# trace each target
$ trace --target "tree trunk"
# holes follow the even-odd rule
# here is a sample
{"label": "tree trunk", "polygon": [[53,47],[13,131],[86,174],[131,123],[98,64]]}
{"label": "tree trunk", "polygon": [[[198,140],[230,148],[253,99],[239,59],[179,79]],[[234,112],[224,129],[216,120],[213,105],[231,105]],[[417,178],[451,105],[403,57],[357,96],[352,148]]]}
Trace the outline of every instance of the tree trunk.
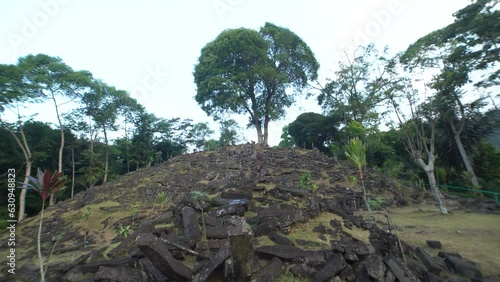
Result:
{"label": "tree trunk", "polygon": [[[55,98],[54,93],[51,92],[51,93],[55,108],[58,121],[60,128],[61,137],[60,146],[58,152],[58,172],[61,173],[63,172],[63,168],[62,161],[64,145],[65,141],[64,134],[64,130],[58,107],[57,102]],[[56,203],[55,202],[55,194],[51,192],[49,202],[49,206],[51,206]]]}
{"label": "tree trunk", "polygon": [[130,171],[130,166],[129,153],[129,149],[127,128],[127,124],[125,121],[125,135],[126,157],[127,173],[131,172]]}
{"label": "tree trunk", "polygon": [[71,193],[71,197],[72,199],[74,195],[75,179],[75,167],[74,150],[74,146],[72,146],[72,176]]}
{"label": "tree trunk", "polygon": [[262,129],[260,121],[254,121],[254,124],[256,128],[258,139],[257,143],[260,144],[264,144],[264,140],[262,132]]}
{"label": "tree trunk", "polygon": [[[29,181],[29,177],[31,173],[32,161],[32,155],[27,142],[26,137],[24,133],[21,121],[19,116],[18,126],[19,130],[22,140],[22,142],[13,130],[9,127],[4,125],[3,127],[12,135],[22,152],[25,159],[26,168],[25,173],[25,177],[19,199],[18,222],[20,222],[24,219],[25,211],[25,206],[27,191],[27,185]],[[2,122],[0,118],[0,123]]]}
{"label": "tree trunk", "polygon": [[37,241],[38,245],[38,254],[40,262],[40,273],[41,277],[40,281],[45,282],[45,277],[44,268],[43,257],[41,249],[41,237],[42,229],[43,219],[45,204],[45,200],[43,200],[42,203],[42,210],[41,210],[39,226]]}
{"label": "tree trunk", "polygon": [[108,178],[109,160],[109,147],[107,133],[105,128],[104,127],[103,131],[105,139],[105,167],[104,174],[103,183],[106,183]]}
{"label": "tree trunk", "polygon": [[471,182],[474,187],[478,187],[480,185],[479,184],[478,180],[468,156],[467,152],[466,152],[460,137],[460,132],[456,130],[456,129],[452,121],[449,122],[449,123],[452,130],[454,136],[455,142],[459,151],[463,162],[468,173],[470,174],[471,178]]}
{"label": "tree trunk", "polygon": [[446,215],[444,214],[448,214],[448,212],[442,200],[442,197],[440,192],[437,186],[435,177],[433,168],[432,170],[425,170],[426,173],[429,181],[430,187],[435,199],[441,214]]}
{"label": "tree trunk", "polygon": [[268,145],[268,127],[270,119],[268,115],[266,115],[264,121],[264,136],[263,141],[264,143],[262,144],[267,145]]}
{"label": "tree trunk", "polygon": [[[438,188],[436,181],[434,170],[434,165],[436,157],[432,152],[428,155],[428,160],[427,165],[420,156],[417,157],[414,153],[413,155],[414,161],[424,170],[428,178],[430,187],[435,199],[441,214],[445,215],[449,213],[448,212],[442,200],[442,196]],[[434,145],[433,140],[431,145],[432,149]],[[429,151],[434,152],[434,148]]]}
{"label": "tree trunk", "polygon": [[[89,167],[93,167],[94,163],[93,158],[94,160],[94,140],[91,134],[90,141],[90,149],[89,147],[90,153],[90,158]],[[93,182],[95,181],[91,181],[89,188],[93,188],[95,183]]]}
{"label": "tree trunk", "polygon": [[25,178],[23,183],[23,187],[21,190],[19,200],[18,221],[19,222],[20,222],[24,219],[25,213],[25,206],[27,191],[28,190],[27,185],[29,181],[29,177],[31,173],[32,164],[31,160],[27,160],[29,161],[26,161],[26,165]]}

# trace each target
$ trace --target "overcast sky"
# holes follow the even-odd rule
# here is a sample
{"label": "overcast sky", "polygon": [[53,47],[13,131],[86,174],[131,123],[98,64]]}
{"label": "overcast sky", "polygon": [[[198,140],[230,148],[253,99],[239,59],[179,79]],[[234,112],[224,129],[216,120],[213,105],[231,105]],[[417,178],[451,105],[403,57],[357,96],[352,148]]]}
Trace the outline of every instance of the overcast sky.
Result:
{"label": "overcast sky", "polygon": [[[151,112],[162,118],[191,118],[196,122],[209,122],[215,129],[219,126],[201,110],[194,98],[196,91],[192,73],[202,47],[212,40],[224,29],[244,27],[258,30],[267,21],[289,29],[298,35],[310,46],[320,64],[320,82],[332,76],[338,61],[342,59],[342,49],[361,44],[375,43],[379,47],[388,45],[392,53],[404,50],[414,41],[432,31],[445,26],[453,21],[453,13],[469,4],[469,0],[359,0],[343,1],[321,0],[267,0],[195,0],[175,1],[145,0],[141,1],[53,0],[27,1],[3,0],[0,4],[0,35],[0,64],[15,64],[18,58],[25,55],[42,53],[59,57],[75,70],[87,70],[110,85],[127,91]],[[314,100],[300,102],[289,111],[287,117],[270,125],[270,145],[275,145],[279,142],[282,126],[291,122],[302,112],[321,111]],[[30,106],[30,113],[39,112],[38,120],[56,123],[51,104]],[[256,140],[254,129],[244,132],[247,140]],[[247,117],[239,117],[240,126],[246,126]]]}

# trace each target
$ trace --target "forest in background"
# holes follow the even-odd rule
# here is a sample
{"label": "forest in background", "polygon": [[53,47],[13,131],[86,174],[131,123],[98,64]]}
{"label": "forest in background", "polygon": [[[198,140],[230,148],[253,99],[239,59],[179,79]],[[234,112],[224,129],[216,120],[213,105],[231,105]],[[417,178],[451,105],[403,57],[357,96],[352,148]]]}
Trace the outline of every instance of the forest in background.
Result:
{"label": "forest in background", "polygon": [[[388,49],[378,50],[374,45],[360,46],[355,50],[346,50],[346,57],[325,84],[319,84],[317,74],[319,64],[305,42],[290,30],[267,22],[259,31],[244,28],[224,31],[203,48],[193,74],[197,89],[196,100],[207,114],[219,122],[219,137],[214,137],[214,131],[207,123],[178,118],[167,119],[151,114],[125,91],[116,88],[93,76],[91,72],[74,70],[60,58],[42,54],[22,56],[15,65],[0,65],[0,101],[1,115],[0,172],[15,168],[18,182],[28,183],[28,175],[35,177],[39,168],[61,173],[67,179],[65,188],[50,200],[51,204],[71,197],[76,193],[112,180],[125,173],[158,164],[178,155],[201,150],[211,151],[243,142],[240,125],[230,118],[230,114],[247,114],[250,118],[247,126],[256,128],[258,143],[267,144],[268,123],[283,117],[287,108],[303,95],[317,99],[323,113],[302,113],[295,121],[284,127],[279,147],[316,149],[337,159],[345,159],[344,149],[349,140],[357,138],[367,144],[367,166],[382,171],[393,177],[410,180],[408,184],[432,182],[430,174],[437,176],[438,182],[500,192],[500,111],[498,107],[498,47],[500,35],[499,14],[495,1],[476,1],[454,14],[455,22],[421,38],[394,57],[387,57]],[[29,104],[48,101],[52,103],[58,123],[55,127],[30,115]],[[28,189],[17,189],[17,200],[22,202],[24,190],[26,205],[22,215],[32,216],[40,211],[41,200],[37,192]],[[68,112],[60,112],[59,107],[70,101],[78,106]],[[6,122],[4,115],[7,111],[17,113],[17,121]],[[7,206],[2,203],[1,218],[7,217]],[[8,190],[2,188],[0,198],[7,199]],[[7,177],[3,174],[1,187],[7,187]],[[427,73],[433,73],[432,78],[425,79]]]}

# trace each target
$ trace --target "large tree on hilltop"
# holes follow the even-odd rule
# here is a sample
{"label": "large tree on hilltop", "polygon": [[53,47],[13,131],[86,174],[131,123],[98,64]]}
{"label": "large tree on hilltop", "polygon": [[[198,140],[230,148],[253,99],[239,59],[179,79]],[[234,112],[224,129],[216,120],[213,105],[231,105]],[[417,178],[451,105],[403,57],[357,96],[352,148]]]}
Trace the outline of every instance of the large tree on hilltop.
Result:
{"label": "large tree on hilltop", "polygon": [[268,140],[268,128],[270,120],[276,120],[284,116],[286,108],[292,105],[296,97],[307,85],[308,81],[316,79],[319,65],[309,47],[299,36],[287,29],[267,22],[259,32],[244,28],[225,30],[213,41],[209,43],[203,48],[194,72],[194,79],[197,86],[197,94],[195,98],[205,112],[217,120],[223,118],[225,113],[249,114],[249,125],[254,126],[257,132],[258,143],[267,144]]}

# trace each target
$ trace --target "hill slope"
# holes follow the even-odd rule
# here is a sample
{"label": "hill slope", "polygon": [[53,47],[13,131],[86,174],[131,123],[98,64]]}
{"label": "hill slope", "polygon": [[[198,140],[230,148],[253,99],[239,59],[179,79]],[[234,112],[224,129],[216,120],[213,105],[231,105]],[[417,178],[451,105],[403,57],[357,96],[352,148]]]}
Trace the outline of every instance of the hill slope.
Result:
{"label": "hill slope", "polygon": [[[416,249],[403,243],[405,252],[411,261],[409,270],[404,264],[396,237],[355,215],[357,210],[363,211],[360,189],[346,181],[347,177],[357,173],[348,163],[338,163],[314,150],[264,148],[257,145],[240,145],[213,152],[202,152],[179,156],[159,165],[127,174],[110,183],[80,193],[73,198],[46,209],[41,239],[43,256],[50,259],[47,276],[49,281],[83,281],[87,279],[121,281],[214,281],[219,276],[243,281],[250,277],[256,281],[283,279],[299,281],[325,281],[336,275],[346,280],[363,275],[372,279],[386,279],[400,275],[423,279],[426,266],[414,259]],[[39,217],[34,217],[21,223],[16,230],[16,279],[20,281],[36,281],[39,277],[36,243]],[[382,198],[385,205],[406,204],[407,200],[390,178],[368,171],[366,179],[367,189],[372,198]],[[299,178],[306,173],[318,187],[314,198],[311,192],[299,186]],[[450,275],[443,264],[434,259],[439,270],[435,273],[444,277]],[[157,201],[163,192],[168,197],[162,205]],[[7,274],[5,266],[1,275]]]}

